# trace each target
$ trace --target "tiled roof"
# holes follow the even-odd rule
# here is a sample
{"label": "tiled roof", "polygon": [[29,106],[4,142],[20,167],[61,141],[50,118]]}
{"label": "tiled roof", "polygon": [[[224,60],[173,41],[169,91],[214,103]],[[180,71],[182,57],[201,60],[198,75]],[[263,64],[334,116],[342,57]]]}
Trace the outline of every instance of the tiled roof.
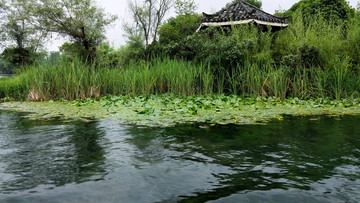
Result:
{"label": "tiled roof", "polygon": [[265,12],[254,6],[241,0],[238,1],[234,3],[233,3],[229,6],[219,11],[214,14],[207,14],[203,13],[203,23],[219,23],[232,21],[255,20],[271,23],[280,24],[287,24],[287,18],[283,17],[278,17]]}

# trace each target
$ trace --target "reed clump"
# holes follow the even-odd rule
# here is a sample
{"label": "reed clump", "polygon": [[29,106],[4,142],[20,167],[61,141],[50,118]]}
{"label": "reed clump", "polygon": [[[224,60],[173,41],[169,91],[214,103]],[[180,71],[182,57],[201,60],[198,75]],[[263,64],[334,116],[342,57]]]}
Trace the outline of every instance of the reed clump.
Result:
{"label": "reed clump", "polygon": [[27,99],[32,101],[36,101],[56,99],[68,99],[66,100],[92,98],[108,95],[126,95],[130,96],[168,93],[176,95],[187,96],[205,94],[212,94],[213,78],[208,67],[203,65],[196,65],[190,62],[181,61],[166,59],[157,59],[148,64],[139,65],[125,69],[105,67],[95,64],[90,66],[80,60],[71,61],[60,61],[54,64],[50,63],[35,65],[27,70],[14,77],[0,80],[0,97],[11,97],[17,99]]}
{"label": "reed clump", "polygon": [[270,64],[261,66],[249,63],[234,67],[230,72],[225,69],[218,69],[215,73],[209,65],[198,64],[165,58],[153,60],[150,64],[143,64],[124,69],[104,67],[96,65],[89,66],[80,61],[60,61],[54,64],[49,63],[35,66],[13,77],[0,80],[0,97],[8,97],[36,101],[56,99],[63,99],[67,100],[93,98],[109,95],[125,95],[130,96],[160,94],[166,93],[178,96],[187,96],[221,94],[234,94],[249,97],[275,97],[282,98],[297,97],[303,99],[307,99],[315,97],[343,98],[348,97],[358,97],[360,92],[360,76],[358,71],[352,69],[348,61],[339,60],[334,68],[326,69],[315,67],[302,67],[290,72],[287,66],[274,66]]}

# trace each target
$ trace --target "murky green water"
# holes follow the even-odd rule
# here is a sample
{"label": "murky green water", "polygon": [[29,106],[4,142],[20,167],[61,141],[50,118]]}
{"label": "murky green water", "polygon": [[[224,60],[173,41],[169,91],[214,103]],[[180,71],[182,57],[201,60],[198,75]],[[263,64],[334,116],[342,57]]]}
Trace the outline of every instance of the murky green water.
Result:
{"label": "murky green water", "polygon": [[113,122],[65,123],[58,121],[32,121],[21,117],[22,113],[0,112],[0,202],[172,202],[326,202],[360,202],[360,117],[347,116],[342,118],[316,117],[303,117],[287,118],[283,121],[275,121],[266,126],[229,126],[204,129],[197,126],[186,126],[163,129],[156,128],[144,129],[122,126]]}

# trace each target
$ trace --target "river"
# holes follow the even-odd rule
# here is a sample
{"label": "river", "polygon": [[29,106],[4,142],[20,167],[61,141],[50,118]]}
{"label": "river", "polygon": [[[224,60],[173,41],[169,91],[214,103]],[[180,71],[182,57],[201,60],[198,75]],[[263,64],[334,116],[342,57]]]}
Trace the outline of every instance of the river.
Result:
{"label": "river", "polygon": [[360,118],[355,116],[335,117],[287,117],[282,121],[273,121],[266,125],[220,126],[209,128],[201,128],[197,125],[190,125],[167,128],[138,128],[134,126],[125,126],[112,121],[90,122],[66,122],[55,120],[30,120],[24,117],[25,113],[0,111],[0,202],[69,202],[253,202],[360,202]]}

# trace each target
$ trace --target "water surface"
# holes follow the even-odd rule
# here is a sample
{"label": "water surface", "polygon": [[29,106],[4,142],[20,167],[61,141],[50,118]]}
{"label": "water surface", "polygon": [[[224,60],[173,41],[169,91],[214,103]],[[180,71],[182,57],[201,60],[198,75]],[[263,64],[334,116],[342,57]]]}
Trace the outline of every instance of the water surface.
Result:
{"label": "water surface", "polygon": [[198,125],[167,128],[149,128],[145,129],[121,125],[111,121],[86,123],[80,122],[65,123],[61,121],[34,121],[23,118],[24,113],[0,112],[0,202],[66,202],[228,202],[360,202],[360,118],[355,116],[337,117],[288,117],[283,121],[274,121],[265,126],[250,125],[244,126],[226,126],[200,129]]}

